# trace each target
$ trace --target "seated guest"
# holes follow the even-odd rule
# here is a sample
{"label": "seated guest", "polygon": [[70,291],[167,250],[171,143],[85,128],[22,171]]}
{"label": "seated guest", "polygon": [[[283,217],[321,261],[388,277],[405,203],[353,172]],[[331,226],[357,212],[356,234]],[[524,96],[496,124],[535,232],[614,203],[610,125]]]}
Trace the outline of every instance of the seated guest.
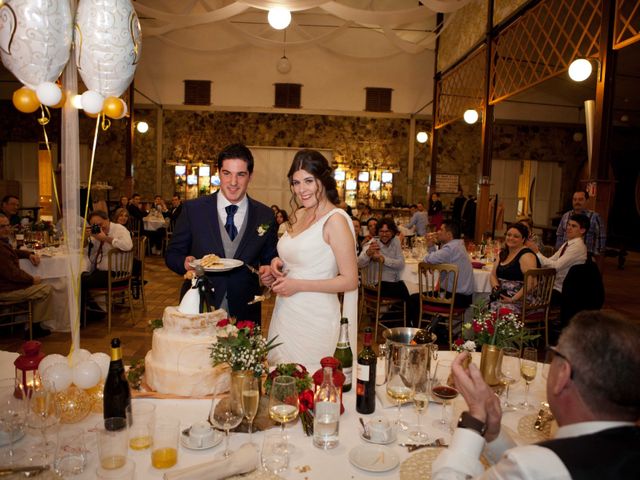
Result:
{"label": "seated guest", "polygon": [[134,193],[131,198],[127,207],[130,217],[140,221],[141,222],[144,217],[148,215],[148,213],[143,207],[140,194]]}
{"label": "seated guest", "polygon": [[[132,239],[130,234],[126,227],[118,223],[110,222],[106,212],[100,210],[92,212],[89,216],[89,232],[90,236],[89,251],[89,257],[90,271],[82,273],[81,280],[81,312],[84,312],[84,305],[87,304],[87,293],[90,288],[100,288],[107,287],[108,283],[108,252],[112,249],[116,248],[124,251],[130,251],[133,247]],[[97,233],[92,233],[91,229],[99,229]],[[97,309],[94,302],[91,309]]]}
{"label": "seated guest", "polygon": [[154,208],[164,216],[168,213],[168,209],[165,202],[160,195],[156,195],[154,198]]}
{"label": "seated guest", "polygon": [[279,210],[275,215],[276,221],[277,226],[278,224],[278,239],[286,232],[289,227],[289,218],[287,212],[283,210]]}
{"label": "seated guest", "polygon": [[172,198],[171,205],[168,211],[168,216],[172,229],[172,231],[175,226],[175,224],[182,210],[182,204],[180,196],[178,194],[174,194]]}
{"label": "seated guest", "polygon": [[1,206],[1,213],[5,215],[9,220],[11,225],[17,225],[21,223],[21,218],[18,214],[20,202],[18,197],[14,195],[7,195],[2,199]]}
{"label": "seated guest", "polygon": [[366,267],[372,259],[383,259],[383,264],[381,294],[385,296],[404,299],[403,300],[407,306],[407,320],[412,322],[415,317],[415,311],[409,312],[410,308],[409,301],[410,296],[407,288],[404,282],[400,278],[405,262],[400,241],[397,237],[398,229],[392,218],[383,218],[377,224],[379,238],[373,238],[363,245],[362,251],[358,257],[358,268]]}
{"label": "seated guest", "polygon": [[358,211],[359,220],[363,223],[366,222],[373,217],[372,211],[371,210],[369,206],[363,203],[359,204]]}
{"label": "seated guest", "polygon": [[553,305],[560,306],[562,301],[562,295],[563,283],[570,269],[573,265],[584,264],[587,258],[587,249],[584,241],[584,237],[589,227],[590,220],[586,215],[580,214],[575,214],[570,216],[566,228],[566,235],[567,241],[563,243],[558,251],[548,258],[540,254],[538,246],[533,242],[529,241],[525,243],[537,256],[542,266],[556,269],[556,273],[551,300]]}
{"label": "seated guest", "polygon": [[[28,258],[33,265],[37,266],[40,262],[40,257],[33,253],[21,250],[14,249],[9,242],[11,227],[8,217],[4,213],[0,213],[0,301],[21,301],[31,300],[33,307],[33,317],[32,332],[34,339],[50,335],[51,331],[41,326],[41,321],[52,320],[52,308],[51,285],[41,283],[41,276],[32,276],[19,267],[19,258]],[[25,331],[25,338],[28,339],[28,331]]]}
{"label": "seated guest", "polygon": [[[559,428],[552,439],[535,444],[518,446],[501,425],[502,413],[498,396],[484,381],[478,367],[472,363],[466,368],[463,363],[469,353],[458,354],[452,366],[452,375],[457,389],[467,403],[468,409],[462,413],[449,447],[443,450],[433,464],[431,478],[435,480],[480,478],[541,480],[548,479],[623,479],[640,478],[640,382],[640,322],[610,312],[600,311],[584,311],[576,315],[561,335],[553,356],[546,381],[546,399]],[[492,466],[487,471],[479,459],[482,453]]]}
{"label": "seated guest", "polygon": [[[435,234],[429,234],[426,240],[428,248],[428,252],[423,261],[430,264],[437,264],[448,263],[458,265],[458,278],[454,303],[455,307],[460,308],[466,308],[470,306],[472,302],[472,297],[474,290],[474,283],[473,268],[463,240],[459,237],[461,236],[459,225],[451,221],[444,221],[439,230]],[[447,291],[451,292],[453,288],[453,278],[450,278],[450,283],[447,287]],[[436,239],[440,244],[440,249],[436,250],[435,243]]]}
{"label": "seated guest", "polygon": [[519,223],[509,225],[505,237],[504,245],[499,255],[499,261],[494,263],[490,279],[492,287],[491,302],[490,307],[493,312],[502,307],[507,308],[520,315],[524,281],[524,275],[528,269],[539,267],[539,261],[533,251],[525,246],[525,242],[529,235],[527,227]]}
{"label": "seated guest", "polygon": [[537,248],[536,252],[541,249],[542,249],[543,245],[542,239],[535,233],[533,231],[533,220],[529,217],[525,217],[517,221],[524,225],[528,228],[529,232],[529,236],[526,243],[529,248],[531,248],[531,244],[535,244]]}
{"label": "seated guest", "polygon": [[366,230],[367,234],[364,237],[361,243],[362,247],[377,235],[377,228],[378,220],[373,217],[366,220]]}
{"label": "seated guest", "polygon": [[421,236],[425,236],[427,232],[429,223],[428,218],[427,212],[418,210],[417,205],[410,205],[410,209],[412,216],[409,222],[404,226],[409,229],[415,227],[415,231],[417,235]]}

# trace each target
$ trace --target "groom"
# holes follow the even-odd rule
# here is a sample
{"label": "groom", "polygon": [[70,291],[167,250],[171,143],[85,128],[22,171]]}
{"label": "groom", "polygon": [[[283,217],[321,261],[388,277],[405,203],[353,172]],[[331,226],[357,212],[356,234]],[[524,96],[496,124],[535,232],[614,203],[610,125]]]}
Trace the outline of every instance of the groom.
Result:
{"label": "groom", "polygon": [[[213,301],[216,308],[224,308],[231,316],[241,320],[251,320],[260,325],[261,319],[261,303],[246,304],[260,292],[259,276],[263,284],[269,285],[274,281],[269,266],[271,259],[277,255],[277,229],[273,212],[269,207],[249,197],[246,193],[253,172],[254,160],[250,150],[242,144],[234,144],[226,147],[219,155],[217,163],[220,180],[220,190],[213,194],[185,202],[176,223],[166,256],[166,265],[179,275],[194,269],[190,264],[195,259],[213,253],[220,257],[240,259],[246,264],[259,269],[259,275],[252,273],[245,265],[228,271],[206,274],[214,289]],[[183,287],[183,294],[190,287],[188,280]]]}

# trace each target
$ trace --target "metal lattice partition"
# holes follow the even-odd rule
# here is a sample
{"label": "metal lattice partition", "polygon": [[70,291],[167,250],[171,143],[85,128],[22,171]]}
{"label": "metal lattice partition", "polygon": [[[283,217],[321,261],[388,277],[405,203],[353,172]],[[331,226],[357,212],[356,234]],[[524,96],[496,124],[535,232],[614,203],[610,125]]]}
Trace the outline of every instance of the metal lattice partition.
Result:
{"label": "metal lattice partition", "polygon": [[435,128],[438,129],[461,118],[467,109],[481,109],[484,101],[485,67],[486,47],[482,46],[461,63],[443,75],[442,79],[438,81],[437,90],[438,99],[436,115]]}
{"label": "metal lattice partition", "polygon": [[491,74],[490,103],[495,104],[563,72],[567,70],[570,63],[577,58],[590,58],[599,56],[599,40],[601,17],[600,0],[545,0],[525,13],[497,36],[494,41],[495,62]]}
{"label": "metal lattice partition", "polygon": [[617,0],[616,5],[615,25],[614,34],[614,40],[613,49],[620,49],[640,40],[640,3],[636,0]]}

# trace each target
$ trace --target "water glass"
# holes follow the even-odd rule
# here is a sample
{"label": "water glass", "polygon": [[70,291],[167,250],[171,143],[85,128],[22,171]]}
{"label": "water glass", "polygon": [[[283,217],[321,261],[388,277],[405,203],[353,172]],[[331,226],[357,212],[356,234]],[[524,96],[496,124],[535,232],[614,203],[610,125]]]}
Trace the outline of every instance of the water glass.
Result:
{"label": "water glass", "polygon": [[114,470],[125,466],[127,462],[128,446],[128,437],[127,420],[123,417],[113,417],[111,418],[106,418],[103,422],[99,422],[97,426],[98,456],[101,468],[105,470]]}
{"label": "water glass", "polygon": [[129,447],[134,450],[142,450],[150,447],[152,442],[152,438],[155,421],[155,405],[149,402],[132,401],[130,415],[131,420],[129,430]]}
{"label": "water glass", "polygon": [[83,472],[86,466],[88,450],[85,445],[85,432],[81,429],[71,429],[60,433],[58,437],[58,445],[56,451],[54,466],[55,471],[64,478],[66,478],[71,475],[76,475]]}
{"label": "water glass", "polygon": [[510,386],[518,381],[520,374],[520,366],[519,361],[520,353],[518,349],[511,347],[505,347],[501,350],[498,362],[500,366],[500,372],[499,377],[502,384],[506,387],[505,400],[502,406],[503,410],[515,410],[515,406],[510,403],[509,396]]}
{"label": "water glass", "polygon": [[123,466],[117,469],[106,469],[99,467],[96,471],[96,478],[99,480],[134,480],[135,474],[135,468],[136,466],[133,460],[127,459]]}
{"label": "water glass", "polygon": [[268,433],[264,435],[261,453],[261,464],[264,469],[271,473],[276,474],[286,470],[288,468],[289,460],[288,447],[286,439],[280,434],[272,433]]}
{"label": "water glass", "polygon": [[19,381],[13,378],[0,379],[0,440],[3,444],[7,444],[10,446],[0,454],[0,465],[10,465],[18,463],[25,454],[24,450],[14,448],[15,441],[24,433],[25,421],[28,408],[28,401],[23,388]]}
{"label": "water glass", "polygon": [[152,466],[158,469],[169,468],[177,464],[178,455],[179,421],[172,419],[162,419],[155,422],[152,444],[151,458]]}

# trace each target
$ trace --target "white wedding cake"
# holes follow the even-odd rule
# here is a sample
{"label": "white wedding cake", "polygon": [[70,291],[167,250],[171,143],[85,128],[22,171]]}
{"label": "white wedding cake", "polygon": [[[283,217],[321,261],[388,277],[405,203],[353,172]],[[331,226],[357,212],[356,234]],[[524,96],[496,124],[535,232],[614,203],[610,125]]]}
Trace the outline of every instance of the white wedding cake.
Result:
{"label": "white wedding cake", "polygon": [[227,365],[212,366],[209,347],[217,341],[217,324],[219,320],[227,318],[227,313],[222,309],[206,313],[187,313],[198,311],[196,297],[199,301],[196,288],[187,292],[179,307],[172,306],[166,307],[163,316],[163,326],[154,330],[152,338],[152,349],[146,354],[144,379],[147,385],[156,392],[189,397],[198,397],[229,390],[229,369]]}

